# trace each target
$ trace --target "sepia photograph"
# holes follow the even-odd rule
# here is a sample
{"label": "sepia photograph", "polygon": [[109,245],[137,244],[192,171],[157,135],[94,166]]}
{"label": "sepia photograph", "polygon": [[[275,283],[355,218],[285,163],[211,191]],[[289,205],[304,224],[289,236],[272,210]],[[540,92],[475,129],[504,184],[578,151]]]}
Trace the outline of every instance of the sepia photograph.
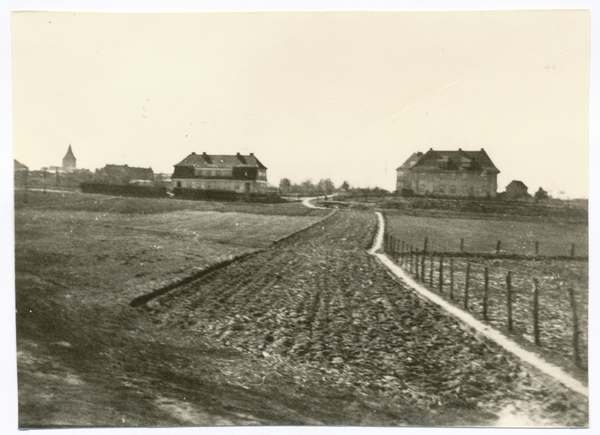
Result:
{"label": "sepia photograph", "polygon": [[15,430],[117,428],[303,427],[360,429],[383,428],[590,428],[590,341],[589,198],[591,15],[589,7],[431,10],[385,6],[314,10],[253,8],[160,11],[29,8],[13,3],[5,22],[10,24],[10,141],[6,144],[13,186],[7,194],[7,279],[10,351],[7,372],[13,370]]}

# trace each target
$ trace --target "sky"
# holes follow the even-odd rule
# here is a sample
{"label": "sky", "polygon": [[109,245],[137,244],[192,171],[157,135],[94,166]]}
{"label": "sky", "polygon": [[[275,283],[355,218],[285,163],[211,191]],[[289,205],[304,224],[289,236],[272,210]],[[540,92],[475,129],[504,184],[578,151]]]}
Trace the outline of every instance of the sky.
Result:
{"label": "sky", "polygon": [[590,13],[584,10],[385,12],[217,12],[169,14],[54,12],[16,12],[12,14],[14,158],[33,169],[60,164],[70,143],[79,167],[93,170],[108,164],[126,164],[168,173],[191,152],[215,154],[254,153],[268,168],[268,181],[277,186],[282,176],[297,182],[330,178],[337,186],[346,180],[353,186],[395,189],[395,171],[413,152],[430,150],[477,150],[484,148],[500,171],[498,178],[499,193],[512,180],[522,180],[533,194],[540,186],[555,196],[588,197],[588,103],[590,52]]}

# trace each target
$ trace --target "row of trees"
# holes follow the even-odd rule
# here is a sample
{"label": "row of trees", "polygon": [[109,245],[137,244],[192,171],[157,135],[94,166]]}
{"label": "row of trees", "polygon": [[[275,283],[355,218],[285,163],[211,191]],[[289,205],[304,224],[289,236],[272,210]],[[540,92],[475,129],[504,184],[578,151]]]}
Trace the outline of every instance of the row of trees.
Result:
{"label": "row of trees", "polygon": [[282,178],[279,185],[280,194],[284,196],[300,195],[301,196],[317,196],[330,195],[336,191],[341,190],[350,191],[350,185],[345,181],[336,189],[334,183],[329,179],[322,179],[316,184],[311,181],[313,180],[307,179],[299,184],[293,183],[287,178]]}

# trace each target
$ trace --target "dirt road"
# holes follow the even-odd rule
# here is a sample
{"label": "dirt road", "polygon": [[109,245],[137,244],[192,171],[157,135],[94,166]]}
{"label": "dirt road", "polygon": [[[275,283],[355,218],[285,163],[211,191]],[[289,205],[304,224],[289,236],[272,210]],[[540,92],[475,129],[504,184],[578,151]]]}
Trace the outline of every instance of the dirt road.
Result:
{"label": "dirt road", "polygon": [[[175,328],[199,333],[233,350],[249,353],[273,366],[273,370],[256,379],[254,386],[269,386],[269,377],[288,377],[289,385],[327,389],[330,394],[359,396],[370,402],[386,403],[390,413],[402,407],[404,418],[397,424],[434,425],[494,425],[583,426],[587,424],[587,401],[526,366],[496,346],[474,336],[471,331],[391,277],[374,258],[366,253],[376,231],[375,213],[345,210],[308,229],[280,242],[263,252],[253,255],[149,302],[147,308],[158,328],[165,331]],[[282,374],[282,367],[289,367],[293,375]],[[382,424],[389,424],[389,419],[382,419]]]}

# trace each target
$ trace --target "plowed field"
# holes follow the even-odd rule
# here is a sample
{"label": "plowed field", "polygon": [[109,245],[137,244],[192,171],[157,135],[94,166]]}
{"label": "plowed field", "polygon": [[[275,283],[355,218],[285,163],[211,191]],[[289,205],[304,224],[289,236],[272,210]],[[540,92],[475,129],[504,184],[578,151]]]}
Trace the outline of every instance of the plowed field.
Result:
{"label": "plowed field", "polygon": [[376,230],[376,216],[373,212],[343,211],[269,248],[216,271],[148,303],[146,308],[160,328],[174,328],[199,332],[227,347],[249,353],[261,359],[287,362],[297,368],[303,365],[321,370],[323,384],[332,391],[391,399],[392,403],[432,410],[472,409],[472,415],[497,415],[513,404],[539,425],[579,425],[587,424],[587,404],[583,399],[523,365],[492,344],[483,341],[435,306],[420,299],[408,288],[394,279],[365,251],[371,243]]}

